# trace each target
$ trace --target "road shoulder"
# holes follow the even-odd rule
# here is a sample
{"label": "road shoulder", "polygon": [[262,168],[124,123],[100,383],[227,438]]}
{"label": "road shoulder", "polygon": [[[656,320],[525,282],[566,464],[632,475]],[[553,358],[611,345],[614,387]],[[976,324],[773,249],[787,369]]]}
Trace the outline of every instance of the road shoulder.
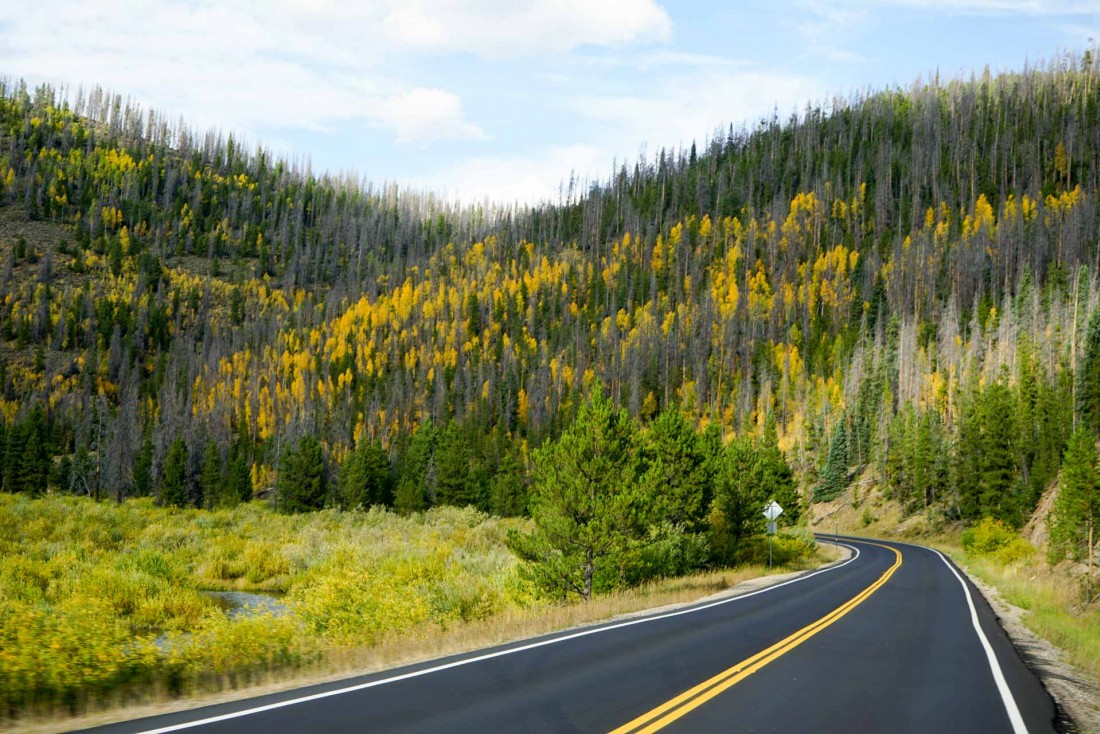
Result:
{"label": "road shoulder", "polygon": [[1036,674],[1055,702],[1069,727],[1066,731],[1084,734],[1100,734],[1100,690],[1094,682],[1066,662],[1064,653],[1052,643],[1039,637],[1022,622],[1026,611],[1005,601],[996,589],[969,573],[964,566],[958,565],[973,585],[981,592],[1026,664]]}

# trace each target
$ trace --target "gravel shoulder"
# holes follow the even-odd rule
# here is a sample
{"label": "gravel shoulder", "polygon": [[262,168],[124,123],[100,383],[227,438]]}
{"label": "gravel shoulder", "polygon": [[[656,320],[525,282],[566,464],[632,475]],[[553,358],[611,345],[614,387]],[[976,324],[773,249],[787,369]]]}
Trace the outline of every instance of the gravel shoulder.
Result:
{"label": "gravel shoulder", "polygon": [[1064,653],[1050,642],[1039,637],[1022,622],[1027,611],[1005,601],[994,587],[967,573],[968,577],[983,594],[1025,662],[1038,676],[1056,702],[1063,716],[1064,731],[1074,734],[1100,734],[1100,685],[1066,662]]}

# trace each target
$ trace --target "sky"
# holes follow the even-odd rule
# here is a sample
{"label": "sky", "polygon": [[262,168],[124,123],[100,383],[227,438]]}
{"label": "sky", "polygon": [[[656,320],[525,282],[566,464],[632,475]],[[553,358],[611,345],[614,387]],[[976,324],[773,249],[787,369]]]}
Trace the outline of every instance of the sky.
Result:
{"label": "sky", "polygon": [[616,165],[669,148],[702,144],[719,129],[753,123],[777,110],[784,119],[801,108],[870,89],[910,85],[919,78],[1019,69],[1091,46],[1100,36],[1100,0],[724,0],[231,0],[30,0],[0,4],[0,75],[76,88],[99,85],[201,130],[215,127],[297,161],[309,161],[315,173],[350,174],[376,184],[393,183],[467,202],[528,203],[557,198],[563,179],[605,180]]}

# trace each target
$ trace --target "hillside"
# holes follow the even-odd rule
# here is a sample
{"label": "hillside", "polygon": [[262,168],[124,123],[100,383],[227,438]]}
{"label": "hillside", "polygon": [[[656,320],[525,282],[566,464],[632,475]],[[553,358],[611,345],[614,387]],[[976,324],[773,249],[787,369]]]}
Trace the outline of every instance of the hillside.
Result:
{"label": "hillside", "polygon": [[[835,101],[786,120],[766,120],[689,150],[664,151],[562,201],[516,211],[469,208],[313,175],[214,133],[198,136],[101,92],[70,101],[8,81],[0,89],[0,374],[5,452],[3,488],[38,493],[47,489],[116,497],[163,493],[167,466],[186,503],[214,505],[272,493],[283,457],[304,434],[320,439],[323,461],[334,478],[353,447],[373,445],[389,465],[369,502],[396,503],[404,510],[453,501],[509,514],[522,511],[528,452],[571,424],[581,395],[596,381],[643,426],[668,407],[684,411],[700,429],[714,424],[726,437],[774,434],[805,490],[824,500],[842,491],[857,468],[874,464],[904,506],[964,519],[990,514],[1019,525],[1057,472],[1065,440],[1092,393],[1074,394],[1084,359],[1086,327],[1097,303],[1098,70],[1088,53],[1017,73],[927,83]],[[317,503],[354,504],[334,490]]]}

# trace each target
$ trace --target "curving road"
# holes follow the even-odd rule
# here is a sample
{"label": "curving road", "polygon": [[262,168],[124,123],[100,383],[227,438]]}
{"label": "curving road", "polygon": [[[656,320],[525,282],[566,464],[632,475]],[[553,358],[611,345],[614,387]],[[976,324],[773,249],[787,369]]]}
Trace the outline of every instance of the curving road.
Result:
{"label": "curving road", "polygon": [[857,551],[849,561],[750,594],[629,621],[601,625],[335,683],[113,725],[94,730],[113,733],[191,731],[197,734],[312,732],[653,732],[807,731],[864,732],[1055,732],[1055,706],[1046,691],[1022,662],[978,591],[939,553],[919,546],[841,537],[841,543]]}

